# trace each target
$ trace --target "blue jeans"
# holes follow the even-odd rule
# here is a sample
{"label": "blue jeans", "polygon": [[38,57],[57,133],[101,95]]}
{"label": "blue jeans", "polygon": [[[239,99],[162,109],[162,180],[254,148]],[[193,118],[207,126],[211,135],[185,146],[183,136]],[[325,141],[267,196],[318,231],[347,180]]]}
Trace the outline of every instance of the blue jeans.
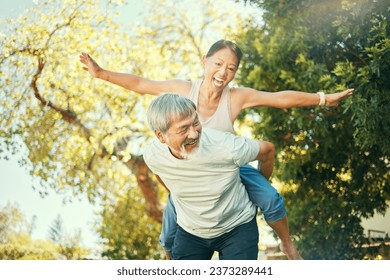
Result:
{"label": "blue jeans", "polygon": [[[240,167],[240,178],[248,193],[250,199],[255,205],[259,207],[264,216],[265,220],[269,222],[274,222],[286,217],[286,210],[284,204],[283,198],[262,174],[255,168],[249,165],[244,166]],[[170,252],[173,244],[177,228],[176,219],[176,211],[170,196],[169,194],[166,206],[164,210],[162,225],[162,230],[159,241],[165,251]]]}
{"label": "blue jeans", "polygon": [[179,225],[177,228],[171,253],[171,258],[174,260],[208,260],[212,258],[214,251],[219,252],[219,260],[256,260],[258,255],[258,229],[255,216],[251,221],[241,225],[226,233],[218,237],[208,239],[195,236],[185,231]]}

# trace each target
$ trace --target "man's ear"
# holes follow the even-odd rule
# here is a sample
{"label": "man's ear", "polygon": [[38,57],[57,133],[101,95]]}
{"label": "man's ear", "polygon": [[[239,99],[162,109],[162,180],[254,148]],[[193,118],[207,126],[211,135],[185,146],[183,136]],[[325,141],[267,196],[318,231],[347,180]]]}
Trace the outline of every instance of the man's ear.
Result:
{"label": "man's ear", "polygon": [[157,130],[154,130],[154,132],[157,138],[158,138],[161,143],[165,143],[165,138],[163,133]]}

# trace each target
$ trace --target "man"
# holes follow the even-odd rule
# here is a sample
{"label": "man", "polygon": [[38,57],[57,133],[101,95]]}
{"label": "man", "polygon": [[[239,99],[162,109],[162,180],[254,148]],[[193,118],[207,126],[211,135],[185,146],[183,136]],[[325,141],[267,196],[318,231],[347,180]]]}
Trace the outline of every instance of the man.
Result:
{"label": "man", "polygon": [[239,167],[260,158],[260,142],[228,133],[202,127],[198,119],[195,103],[184,97],[176,94],[163,94],[152,101],[147,113],[148,121],[157,138],[145,149],[144,158],[151,171],[159,177],[170,191],[172,199],[176,208],[178,229],[176,233],[171,253],[173,259],[210,259],[215,251],[219,251],[219,259],[257,259],[258,249],[258,230],[256,222],[256,207],[249,199],[247,192],[241,182],[239,174]]}

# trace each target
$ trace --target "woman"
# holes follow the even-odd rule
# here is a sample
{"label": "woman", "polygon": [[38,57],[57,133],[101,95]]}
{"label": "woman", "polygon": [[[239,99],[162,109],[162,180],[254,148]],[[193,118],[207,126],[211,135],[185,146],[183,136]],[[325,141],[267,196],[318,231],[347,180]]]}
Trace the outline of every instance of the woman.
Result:
{"label": "woman", "polygon": [[[233,124],[242,109],[263,106],[282,108],[301,107],[318,105],[337,106],[339,101],[351,95],[353,90],[349,89],[339,93],[325,94],[321,92],[315,94],[290,90],[271,93],[248,88],[229,88],[228,84],[233,80],[238,69],[242,54],[241,50],[235,43],[225,40],[220,40],[213,44],[207,53],[203,58],[204,76],[202,80],[193,81],[177,80],[157,81],[130,74],[112,72],[101,68],[87,53],[80,54],[80,61],[85,65],[84,70],[88,70],[92,77],[96,77],[138,93],[143,94],[159,95],[168,92],[174,92],[190,98],[197,106],[198,114],[203,126],[209,127],[234,133]],[[270,185],[267,179],[271,176],[274,164],[274,144],[263,141],[261,147],[261,161],[259,165],[260,172],[248,165],[240,168],[241,179],[247,190],[251,200],[261,209],[268,224],[273,228],[280,238],[282,251],[287,255],[288,259],[301,259],[300,255],[296,249],[290,237],[286,212],[283,199],[274,187]],[[176,220],[174,206],[169,198],[164,212],[163,223],[163,231],[160,237],[160,242],[167,252],[167,259],[172,244],[176,226]]]}

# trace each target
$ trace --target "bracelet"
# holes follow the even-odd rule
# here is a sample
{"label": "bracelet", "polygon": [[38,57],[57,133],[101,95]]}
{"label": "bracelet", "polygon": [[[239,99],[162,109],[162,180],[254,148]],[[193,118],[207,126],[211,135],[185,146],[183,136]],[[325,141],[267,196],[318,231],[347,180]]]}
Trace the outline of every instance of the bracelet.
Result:
{"label": "bracelet", "polygon": [[320,99],[319,106],[323,106],[326,105],[326,101],[324,92],[317,92],[317,93],[320,97]]}

